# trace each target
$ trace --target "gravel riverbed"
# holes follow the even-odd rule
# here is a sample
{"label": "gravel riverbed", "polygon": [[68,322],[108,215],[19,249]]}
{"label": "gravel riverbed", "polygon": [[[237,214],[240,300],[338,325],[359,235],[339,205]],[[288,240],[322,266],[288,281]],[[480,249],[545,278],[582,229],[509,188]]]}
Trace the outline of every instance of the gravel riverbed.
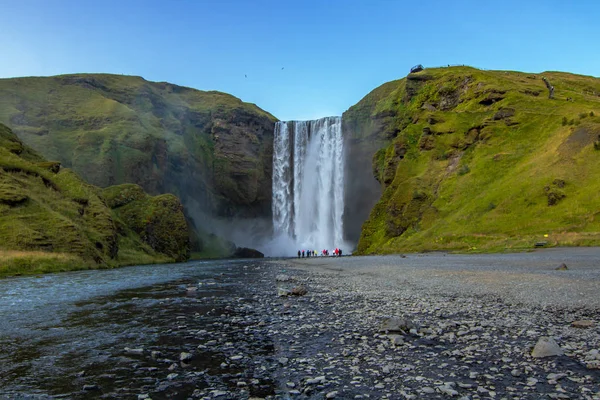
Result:
{"label": "gravel riverbed", "polygon": [[[600,249],[555,249],[532,253],[493,255],[420,254],[403,256],[322,258],[254,261],[225,266],[215,276],[170,285],[154,306],[169,311],[154,319],[149,308],[142,322],[155,333],[137,337],[132,331],[130,343],[107,350],[87,365],[79,360],[81,372],[64,374],[65,387],[77,388],[65,395],[55,392],[56,397],[128,399],[527,399],[600,399]],[[531,352],[541,338],[556,355],[537,358]],[[144,296],[142,291],[123,306],[132,307]],[[555,269],[564,262],[566,270]]]}
{"label": "gravel riverbed", "polygon": [[[600,274],[598,249],[560,249],[526,254],[490,255],[456,255],[434,254],[400,256],[297,259],[256,264],[245,267],[259,272],[261,278],[243,294],[250,300],[229,305],[233,316],[223,314],[216,326],[222,333],[224,325],[231,329],[222,339],[213,328],[200,332],[214,339],[204,345],[226,356],[220,367],[227,377],[191,394],[196,398],[349,399],[542,399],[600,399],[600,327]],[[539,358],[532,357],[532,348],[544,336],[556,343],[559,355]],[[303,296],[284,296],[295,288],[307,289]],[[256,343],[263,343],[270,351],[258,352]],[[568,270],[555,270],[563,262]]]}

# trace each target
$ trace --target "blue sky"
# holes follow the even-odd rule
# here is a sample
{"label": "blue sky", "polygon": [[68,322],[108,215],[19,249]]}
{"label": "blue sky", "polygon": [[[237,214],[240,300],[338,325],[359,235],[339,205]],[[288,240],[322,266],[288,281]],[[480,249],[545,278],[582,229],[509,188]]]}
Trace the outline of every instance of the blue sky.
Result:
{"label": "blue sky", "polygon": [[406,75],[411,66],[420,63],[426,66],[465,64],[481,68],[536,72],[557,70],[600,76],[599,25],[600,1],[544,1],[528,0],[495,2],[475,1],[310,1],[264,1],[202,0],[140,1],[0,0],[0,77],[51,75],[80,72],[102,72],[136,75],[155,81],[166,81],[203,90],[220,90],[256,104],[281,119],[308,119],[340,114],[380,84]]}

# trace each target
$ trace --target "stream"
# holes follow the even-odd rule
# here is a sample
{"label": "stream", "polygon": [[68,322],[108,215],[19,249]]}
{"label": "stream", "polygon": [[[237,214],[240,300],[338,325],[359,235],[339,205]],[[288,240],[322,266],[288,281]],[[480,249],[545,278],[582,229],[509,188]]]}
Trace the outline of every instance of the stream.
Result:
{"label": "stream", "polygon": [[[210,329],[216,326],[220,335],[227,336],[228,326],[220,326],[216,319],[235,314],[229,304],[233,301],[251,307],[252,300],[239,297],[247,285],[259,278],[260,264],[245,261],[212,261],[164,265],[137,266],[108,270],[82,271],[0,280],[0,398],[20,399],[73,398],[134,398],[152,391],[152,398],[188,398],[197,390],[214,384],[226,387],[228,374],[239,375],[239,371],[222,372],[223,355],[211,351],[210,346],[216,332]],[[247,342],[247,352],[270,353],[269,343],[258,340]],[[255,380],[256,395],[268,395],[273,391],[272,382]],[[184,362],[179,359],[184,351],[193,354],[193,358]]]}

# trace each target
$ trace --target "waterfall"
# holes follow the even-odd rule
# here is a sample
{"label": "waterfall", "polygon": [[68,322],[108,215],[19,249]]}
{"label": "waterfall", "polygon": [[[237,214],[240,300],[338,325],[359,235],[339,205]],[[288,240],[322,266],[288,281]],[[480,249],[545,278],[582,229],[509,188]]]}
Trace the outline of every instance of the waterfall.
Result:
{"label": "waterfall", "polygon": [[297,250],[308,249],[315,250],[343,248],[343,228],[342,219],[344,207],[344,152],[340,117],[326,117],[318,120],[279,122],[275,126],[274,138],[272,206],[275,237],[284,238],[280,242],[279,255],[293,255]]}

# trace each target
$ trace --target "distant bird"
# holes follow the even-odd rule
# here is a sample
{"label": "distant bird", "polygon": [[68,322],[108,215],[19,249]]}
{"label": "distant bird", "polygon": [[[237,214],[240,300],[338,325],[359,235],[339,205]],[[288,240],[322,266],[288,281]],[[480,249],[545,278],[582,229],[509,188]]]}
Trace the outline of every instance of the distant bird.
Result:
{"label": "distant bird", "polygon": [[284,68],[285,67],[280,68],[283,70]]}
{"label": "distant bird", "polygon": [[245,78],[247,78],[247,75],[245,73]]}

